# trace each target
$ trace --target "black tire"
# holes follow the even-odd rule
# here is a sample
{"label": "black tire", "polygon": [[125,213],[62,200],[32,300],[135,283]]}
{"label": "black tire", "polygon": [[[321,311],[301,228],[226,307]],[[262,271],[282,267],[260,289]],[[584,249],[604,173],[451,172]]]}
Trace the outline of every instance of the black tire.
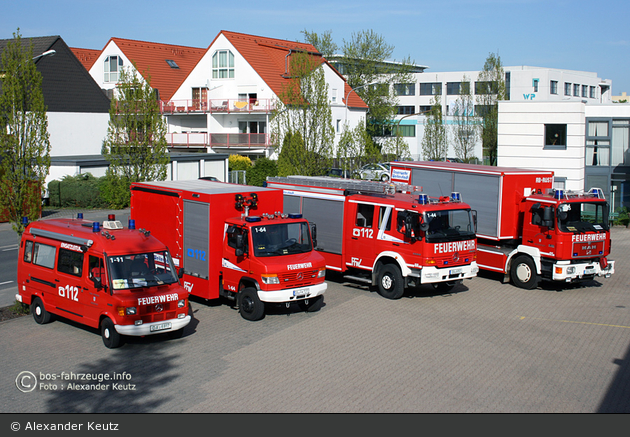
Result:
{"label": "black tire", "polygon": [[46,310],[42,301],[39,297],[35,297],[32,301],[31,306],[31,312],[36,323],[40,324],[44,324],[49,323],[52,319],[52,315]]}
{"label": "black tire", "polygon": [[242,317],[247,320],[252,321],[256,321],[262,319],[264,316],[264,303],[259,298],[256,290],[252,287],[248,287],[238,294],[240,294],[239,301],[239,310]]}
{"label": "black tire", "polygon": [[323,307],[324,299],[323,295],[320,295],[310,299],[305,299],[298,302],[299,307],[306,312],[317,312]]}
{"label": "black tire", "polygon": [[378,272],[377,277],[378,293],[383,297],[389,299],[398,299],[402,297],[404,293],[404,283],[402,275],[399,268],[395,265],[391,264],[386,264],[381,266]]}
{"label": "black tire", "polygon": [[535,289],[538,285],[539,279],[534,262],[529,256],[518,256],[512,261],[510,269],[510,276],[514,285],[520,288],[527,289]]}
{"label": "black tire", "polygon": [[102,339],[105,346],[110,349],[118,348],[121,344],[121,335],[117,332],[111,319],[105,317],[101,322],[100,327]]}

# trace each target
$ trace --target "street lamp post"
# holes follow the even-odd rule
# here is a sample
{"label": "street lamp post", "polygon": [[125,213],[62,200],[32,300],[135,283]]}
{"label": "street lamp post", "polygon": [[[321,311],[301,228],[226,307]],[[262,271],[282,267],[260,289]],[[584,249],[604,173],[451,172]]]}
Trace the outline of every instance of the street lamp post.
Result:
{"label": "street lamp post", "polygon": [[34,57],[31,59],[34,61],[39,58],[41,57],[48,56],[54,56],[56,53],[56,51],[52,49],[47,51],[46,51],[41,54]]}

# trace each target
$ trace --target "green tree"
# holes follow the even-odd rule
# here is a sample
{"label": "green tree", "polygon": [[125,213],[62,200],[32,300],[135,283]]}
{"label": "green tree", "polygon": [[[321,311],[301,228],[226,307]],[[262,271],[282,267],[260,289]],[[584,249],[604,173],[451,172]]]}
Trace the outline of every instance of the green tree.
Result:
{"label": "green tree", "polygon": [[110,163],[107,173],[107,184],[105,196],[112,206],[119,208],[128,206],[130,199],[130,185],[134,182],[164,180],[167,174],[167,165],[170,160],[167,147],[166,135],[166,124],[161,114],[156,94],[150,84],[150,76],[143,80],[131,70],[123,69],[111,103],[109,124],[107,136],[103,143],[102,154]]}
{"label": "green tree", "polygon": [[32,42],[27,49],[23,45],[19,29],[13,35],[13,40],[9,41],[2,53],[0,69],[0,80],[2,91],[0,95],[0,215],[4,213],[17,233],[21,235],[24,229],[22,217],[34,220],[38,218],[41,205],[41,191],[50,167],[50,147],[46,109],[42,92],[42,78],[34,63]]}
{"label": "green tree", "polygon": [[427,114],[423,138],[421,142],[424,159],[429,160],[441,160],[446,157],[447,150],[447,134],[443,118],[441,103],[439,94],[435,94],[431,109]]}
{"label": "green tree", "polygon": [[496,165],[497,159],[498,131],[498,101],[507,99],[507,95],[505,81],[505,75],[500,56],[498,54],[490,53],[487,58],[483,68],[479,73],[475,91],[477,98],[478,115],[481,117],[482,125],[481,135],[483,147],[484,159],[487,159],[490,165]]}
{"label": "green tree", "polygon": [[337,53],[339,49],[338,45],[333,41],[332,35],[332,31],[329,30],[320,35],[314,32],[310,32],[306,30],[301,31],[301,33],[304,34],[304,41],[314,46],[321,53],[324,58],[329,58]]}
{"label": "green tree", "polygon": [[459,96],[454,103],[454,107],[453,124],[451,128],[451,138],[453,138],[454,149],[456,157],[465,162],[469,162],[475,158],[474,153],[475,147],[480,137],[480,119],[474,114],[474,101],[471,91],[470,80],[465,74],[462,79],[459,92]]}
{"label": "green tree", "polygon": [[277,162],[266,157],[261,157],[256,159],[253,166],[248,169],[246,175],[248,185],[258,186],[262,186],[268,176],[275,177],[273,176],[278,176],[278,167]]}
{"label": "green tree", "polygon": [[372,30],[353,33],[350,41],[343,40],[344,72],[349,86],[356,91],[369,107],[366,123],[366,129],[373,142],[381,152],[386,140],[385,132],[392,132],[388,128],[397,113],[398,100],[395,85],[412,83],[413,79],[410,70],[412,63],[408,58],[398,63],[391,62],[394,46],[388,44],[383,37]]}
{"label": "green tree", "polygon": [[335,134],[332,122],[332,113],[329,101],[329,88],[326,82],[320,56],[308,53],[295,53],[290,56],[290,78],[279,95],[280,102],[276,105],[272,121],[272,133],[277,147],[282,144],[278,160],[279,175],[296,174],[309,176],[323,174],[330,165]]}

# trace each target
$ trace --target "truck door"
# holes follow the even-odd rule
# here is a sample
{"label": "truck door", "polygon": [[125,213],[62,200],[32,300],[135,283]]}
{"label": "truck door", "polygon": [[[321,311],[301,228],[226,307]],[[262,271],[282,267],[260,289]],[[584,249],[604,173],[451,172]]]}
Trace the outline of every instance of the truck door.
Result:
{"label": "truck door", "polygon": [[57,303],[56,307],[60,310],[59,314],[63,316],[80,322],[85,324],[92,325],[87,316],[85,307],[89,300],[83,277],[84,269],[84,254],[79,246],[62,243],[62,247],[60,247],[58,253],[57,266],[58,276],[55,280],[57,284]]}
{"label": "truck door", "polygon": [[83,276],[83,293],[85,294],[84,307],[86,318],[97,324],[102,310],[105,306],[109,296],[108,283],[105,272],[104,261],[102,257],[90,254],[88,257],[88,266]]}
{"label": "truck door", "polygon": [[531,208],[528,214],[526,211],[523,221],[523,233],[522,238],[524,244],[538,248],[542,254],[546,254],[550,255],[555,253],[553,234],[555,229],[554,220],[554,207],[547,205],[542,205],[536,202]]}
{"label": "truck door", "polygon": [[366,269],[371,269],[373,265],[375,254],[374,244],[378,234],[377,222],[375,219],[375,205],[371,204],[355,202],[348,203],[349,211],[347,220],[351,220],[350,226],[351,232],[348,241],[348,249],[345,260],[347,267],[356,267]]}
{"label": "truck door", "polygon": [[224,290],[237,293],[240,280],[249,270],[250,263],[249,258],[252,249],[249,247],[248,234],[247,230],[237,226],[229,225],[227,231],[224,246],[222,265],[223,286]]}

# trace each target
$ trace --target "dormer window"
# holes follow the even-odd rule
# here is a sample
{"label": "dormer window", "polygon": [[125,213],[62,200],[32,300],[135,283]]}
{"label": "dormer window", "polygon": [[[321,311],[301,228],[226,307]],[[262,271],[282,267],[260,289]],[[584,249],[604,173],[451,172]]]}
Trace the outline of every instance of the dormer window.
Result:
{"label": "dormer window", "polygon": [[234,78],[234,56],[232,52],[228,50],[219,50],[214,53],[212,57],[212,78],[216,79],[225,78]]}
{"label": "dormer window", "polygon": [[119,79],[119,74],[122,69],[123,63],[122,58],[118,56],[109,56],[105,58],[104,65],[104,83],[117,83]]}

